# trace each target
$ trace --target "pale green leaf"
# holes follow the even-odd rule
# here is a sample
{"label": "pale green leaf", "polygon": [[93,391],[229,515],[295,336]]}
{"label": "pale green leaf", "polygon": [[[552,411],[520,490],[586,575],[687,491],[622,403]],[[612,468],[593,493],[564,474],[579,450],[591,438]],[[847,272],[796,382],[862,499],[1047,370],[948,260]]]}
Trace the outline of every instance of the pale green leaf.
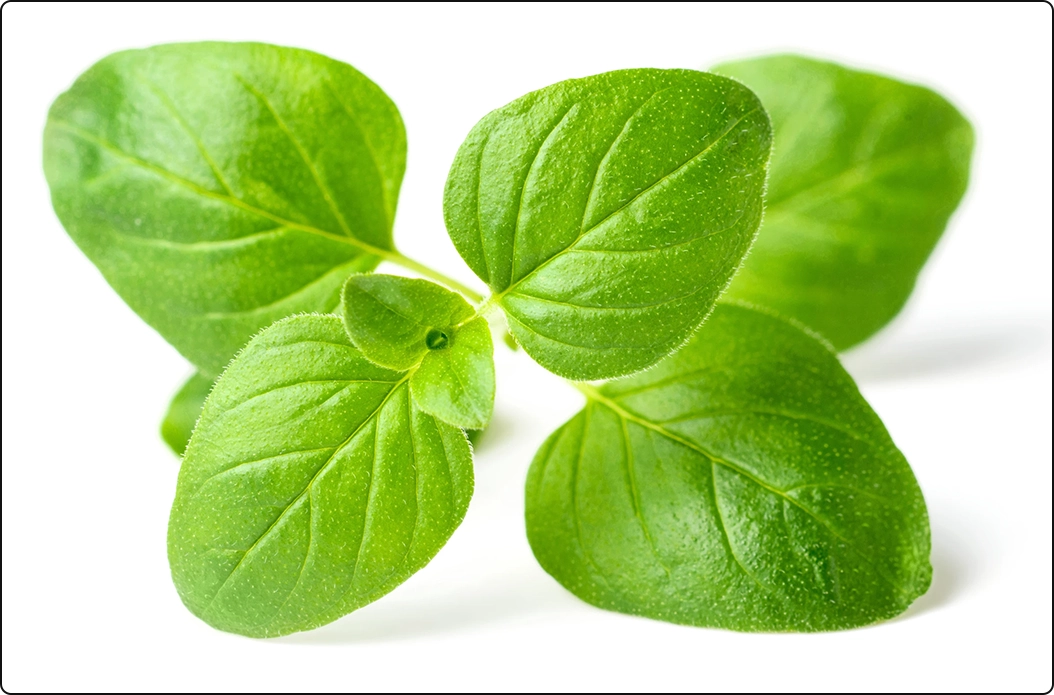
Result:
{"label": "pale green leaf", "polygon": [[574,594],[599,607],[679,623],[747,631],[818,631],[861,626],[897,615],[928,588],[931,576],[929,523],[922,494],[909,466],[832,352],[821,342],[789,322],[741,306],[721,305],[687,346],[648,372],[593,389],[586,408],[554,433],[539,450],[528,475],[526,515],[529,541],[541,565]]}
{"label": "pale green leaf", "polygon": [[345,327],[352,342],[367,358],[379,365],[395,369],[408,369],[418,364],[430,349],[429,337],[434,346],[445,345],[455,328],[475,315],[475,311],[463,297],[430,281],[379,274],[364,274],[348,277],[343,293],[343,315]]}
{"label": "pale green leaf", "polygon": [[749,247],[759,223],[771,134],[768,118],[754,94],[733,80],[691,70],[622,70],[559,83],[527,95],[488,115],[474,127],[456,156],[447,184],[443,206],[448,230],[461,256],[494,293],[518,342],[546,368],[570,379],[595,379],[624,374],[650,366],[682,344],[705,318]]}
{"label": "pale green leaf", "polygon": [[743,268],[730,286],[728,296],[775,308],[817,330],[841,350],[861,342],[890,321],[903,307],[921,270],[966,189],[974,138],[970,124],[945,98],[928,89],[830,63],[794,56],[775,56],[719,65],[715,71],[740,79],[758,94],[772,117],[775,138],[763,226]]}
{"label": "pale green leaf", "polygon": [[493,344],[489,326],[484,318],[478,317],[452,331],[447,343],[428,352],[410,379],[411,394],[419,408],[445,421],[463,428],[482,429],[489,422],[493,409],[495,393],[495,374],[493,360]]}
{"label": "pale green leaf", "polygon": [[308,315],[282,320],[255,337],[224,372],[208,398],[183,460],[169,527],[169,558],[176,587],[190,611],[222,630],[261,638],[315,628],[381,597],[425,565],[441,548],[464,516],[472,490],[471,453],[463,432],[418,410],[409,394],[408,373],[384,369],[368,361],[350,344],[338,316]]}
{"label": "pale green leaf", "polygon": [[184,384],[172,399],[161,425],[161,437],[177,455],[182,457],[204,403],[212,387],[214,380],[199,373],[195,373]]}
{"label": "pale green leaf", "polygon": [[450,424],[465,428],[482,428],[489,421],[493,406],[495,387],[492,340],[489,326],[461,296],[429,281],[378,274],[351,276],[343,292],[343,314],[345,327],[352,342],[371,361],[385,367],[413,371],[409,381],[411,392],[418,407]]}
{"label": "pale green leaf", "polygon": [[44,167],[56,212],[70,235],[128,304],[204,373],[216,376],[252,335],[277,319],[302,311],[332,311],[338,304],[341,285],[349,273],[372,269],[392,245],[392,221],[405,163],[405,131],[396,107],[376,85],[350,66],[308,51],[260,44],[201,43],[168,45],[113,54],[90,68],[52,106],[44,132]]}

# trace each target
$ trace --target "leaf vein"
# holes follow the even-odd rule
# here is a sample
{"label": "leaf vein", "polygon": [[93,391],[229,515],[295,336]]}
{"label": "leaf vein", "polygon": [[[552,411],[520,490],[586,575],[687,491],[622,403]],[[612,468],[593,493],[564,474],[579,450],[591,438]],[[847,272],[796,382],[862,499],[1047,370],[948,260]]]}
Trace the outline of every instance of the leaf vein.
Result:
{"label": "leaf vein", "polygon": [[800,509],[851,550],[876,569],[876,574],[901,593],[911,595],[908,591],[886,575],[870,556],[832,529],[825,520],[795,498],[790,496],[784,491],[765,482],[751,473],[744,467],[717,456],[711,453],[691,440],[681,436],[657,424],[626,410],[594,389],[588,388],[590,402],[596,402],[608,408],[621,417],[627,418],[645,427],[653,430],[665,437],[702,455],[713,463],[719,464],[733,472],[741,475],[760,487],[779,497],[784,499]]}
{"label": "leaf vein", "polygon": [[542,140],[535,152],[524,178],[516,203],[517,213],[513,228],[510,271],[510,283],[514,281],[516,276],[517,255],[516,249],[523,209],[523,198],[539,158],[556,133],[579,104],[575,102],[570,105]]}
{"label": "leaf vein", "polygon": [[744,120],[761,107],[756,107],[746,112],[717,136],[714,140],[700,151],[648,186],[628,201],[621,205],[601,220],[583,232],[567,246],[544,261],[496,295],[494,300],[498,300],[503,296],[514,290],[516,286],[523,282],[556,259],[575,247],[583,238],[617,215],[621,214],[636,202],[654,190],[664,182],[669,180],[694,163],[700,160],[715,147],[735,128]]}
{"label": "leaf vein", "polygon": [[[394,385],[375,410],[364,419],[344,442],[339,445],[315,473],[304,489],[293,501],[289,503],[261,536],[244,553],[241,558],[217,589],[202,611],[202,616],[209,611],[223,590],[243,566],[246,560],[288,514],[310,491],[314,483],[323,472],[330,466],[337,456],[358,434],[362,429],[374,419],[402,383],[409,379],[409,374]],[[369,496],[372,492],[373,479],[371,475],[371,486],[367,502],[367,515],[369,510]],[[374,448],[374,458],[376,462],[376,442]],[[356,558],[356,570],[359,564]]]}
{"label": "leaf vein", "polygon": [[279,114],[267,96],[255,87],[239,74],[235,73],[235,78],[266,107],[277,124],[297,152],[313,179],[318,189],[338,223],[348,237],[355,238],[342,214],[336,205],[334,198],[322,179],[315,165],[311,160],[301,144],[292,131]]}

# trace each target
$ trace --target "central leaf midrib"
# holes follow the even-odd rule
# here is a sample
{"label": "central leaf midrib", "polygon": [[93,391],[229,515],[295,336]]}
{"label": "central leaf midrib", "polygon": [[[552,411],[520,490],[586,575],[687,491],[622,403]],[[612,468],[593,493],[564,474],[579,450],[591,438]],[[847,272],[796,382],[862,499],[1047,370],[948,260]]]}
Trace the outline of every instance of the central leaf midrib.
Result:
{"label": "central leaf midrib", "polygon": [[241,568],[247,559],[260,544],[270,535],[286,516],[300,501],[305,495],[309,494],[315,481],[326,471],[340,453],[369,423],[373,421],[399,387],[409,379],[410,374],[408,373],[396,382],[380,403],[333,452],[319,468],[305,487],[283,510],[278,516],[243,555],[218,588],[208,603],[202,610],[202,615],[206,614],[212,607],[224,589]]}
{"label": "central leaf midrib", "polygon": [[823,198],[850,193],[856,188],[904,164],[903,160],[909,160],[919,157],[921,152],[940,150],[930,142],[923,145],[901,149],[857,162],[842,170],[774,201],[770,198],[766,207],[766,223],[795,211],[795,205],[804,198],[807,207],[811,198],[819,197],[821,203]]}
{"label": "central leaf midrib", "polygon": [[495,294],[491,301],[495,302],[499,301],[506,295],[514,291],[516,287],[561,256],[575,248],[577,244],[608,221],[621,213],[642,197],[712,150],[734,129],[744,120],[758,110],[758,106],[747,111],[723,131],[706,147],[642,190],[599,221],[580,233],[570,244],[548,258],[503,290]]}
{"label": "central leaf midrib", "polygon": [[745,469],[708,451],[694,442],[683,437],[622,408],[615,402],[607,398],[594,388],[579,385],[588,398],[608,408],[621,418],[630,420],[702,455],[712,462],[740,475],[799,509],[815,521],[833,536],[842,542],[876,569],[876,574],[898,591],[907,596],[911,593],[885,575],[869,556],[840,534],[835,531],[823,520],[811,510],[783,491],[765,482]]}
{"label": "central leaf midrib", "polygon": [[116,145],[97,135],[64,120],[52,116],[50,122],[74,135],[105,149],[115,156],[185,188],[200,196],[218,201],[291,228],[321,236],[334,241],[354,246],[367,253],[391,260],[398,255],[394,252],[374,246],[355,237],[329,232],[315,226],[293,221],[253,205],[239,198],[208,189],[160,166],[139,158],[124,151]]}
{"label": "central leaf midrib", "polygon": [[253,85],[240,74],[234,72],[234,77],[268,110],[275,122],[297,152],[334,217],[344,232],[350,238],[354,237],[352,232],[318,170],[299,141],[294,135],[291,129],[285,122],[267,96]]}

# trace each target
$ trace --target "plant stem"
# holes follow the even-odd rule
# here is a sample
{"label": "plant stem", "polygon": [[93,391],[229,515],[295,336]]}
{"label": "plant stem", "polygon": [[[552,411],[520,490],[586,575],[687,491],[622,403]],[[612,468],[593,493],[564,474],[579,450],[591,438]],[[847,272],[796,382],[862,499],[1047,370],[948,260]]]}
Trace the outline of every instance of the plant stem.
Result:
{"label": "plant stem", "polygon": [[396,251],[379,253],[384,260],[414,271],[427,278],[449,287],[465,295],[475,303],[478,304],[483,301],[483,296],[458,281],[435,270]]}
{"label": "plant stem", "polygon": [[565,380],[565,381],[579,391],[589,399],[594,400],[605,400],[597,390],[597,389],[588,383]]}

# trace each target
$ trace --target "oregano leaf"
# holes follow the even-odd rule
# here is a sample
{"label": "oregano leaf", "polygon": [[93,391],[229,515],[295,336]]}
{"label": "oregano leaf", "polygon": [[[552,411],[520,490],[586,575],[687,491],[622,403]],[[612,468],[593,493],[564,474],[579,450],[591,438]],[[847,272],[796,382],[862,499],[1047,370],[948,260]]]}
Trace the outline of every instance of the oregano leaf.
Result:
{"label": "oregano leaf", "polygon": [[405,163],[405,132],[398,111],[381,89],[352,67],[309,51],[252,43],[199,43],[166,45],[111,54],[86,71],[51,107],[44,136],[44,167],[55,209],[68,233],[120,295],[142,317],[204,373],[216,376],[252,335],[275,320],[301,311],[332,311],[338,306],[340,288],[348,273],[371,270],[392,246],[392,221]]}
{"label": "oregano leaf", "polygon": [[345,327],[352,342],[368,359],[381,366],[405,370],[417,365],[430,350],[445,344],[455,327],[475,316],[475,310],[462,296],[430,281],[380,274],[360,274],[347,278],[343,293],[343,315]]}
{"label": "oregano leaf", "polygon": [[721,64],[714,71],[737,78],[756,91],[772,118],[775,134],[764,223],[750,254],[729,288],[728,296],[775,308],[820,332],[840,350],[859,343],[888,323],[903,307],[922,268],[966,190],[974,138],[970,124],[954,106],[930,89],[816,60],[786,55]]}
{"label": "oregano leaf", "polygon": [[572,592],[598,607],[679,623],[749,631],[818,631],[861,626],[897,615],[928,588],[931,576],[929,527],[925,503],[911,469],[828,346],[789,322],[746,307],[721,304],[687,346],[647,372],[591,390],[587,407],[550,436],[534,459],[528,477],[526,503],[528,538],[541,566]]}
{"label": "oregano leaf", "polygon": [[514,337],[535,360],[553,372],[571,379],[599,379],[625,374],[648,367],[681,345],[704,319],[748,249],[759,223],[771,134],[767,116],[756,96],[734,80],[696,71],[643,69],[619,71],[562,82],[529,94],[489,114],[474,127],[457,154],[445,188],[444,209],[447,228],[461,256],[494,293],[492,299],[505,311]]}
{"label": "oregano leaf", "polygon": [[468,429],[481,429],[487,425],[492,415],[495,395],[495,375],[493,359],[493,346],[490,328],[484,318],[478,317],[460,326],[448,336],[442,332],[442,345],[429,350],[410,379],[411,393],[418,407],[444,421]]}
{"label": "oregano leaf", "polygon": [[196,372],[183,385],[173,398],[170,403],[161,425],[161,434],[164,441],[177,455],[182,456],[207,397],[215,380]]}
{"label": "oregano leaf", "polygon": [[339,317],[305,314],[280,321],[254,337],[219,379],[207,400],[183,460],[169,526],[169,558],[176,587],[184,603],[195,614],[218,629],[256,637],[270,637],[318,627],[381,597],[425,565],[440,549],[464,517],[472,490],[471,452],[463,432],[419,410],[409,395],[409,373],[385,369],[370,362],[349,342]]}
{"label": "oregano leaf", "polygon": [[450,424],[469,429],[480,429],[489,422],[493,406],[495,387],[492,338],[488,324],[462,296],[430,281],[379,274],[349,276],[343,292],[343,316],[345,328],[353,344],[371,361],[385,367],[412,371],[409,382],[412,395],[418,407]]}

